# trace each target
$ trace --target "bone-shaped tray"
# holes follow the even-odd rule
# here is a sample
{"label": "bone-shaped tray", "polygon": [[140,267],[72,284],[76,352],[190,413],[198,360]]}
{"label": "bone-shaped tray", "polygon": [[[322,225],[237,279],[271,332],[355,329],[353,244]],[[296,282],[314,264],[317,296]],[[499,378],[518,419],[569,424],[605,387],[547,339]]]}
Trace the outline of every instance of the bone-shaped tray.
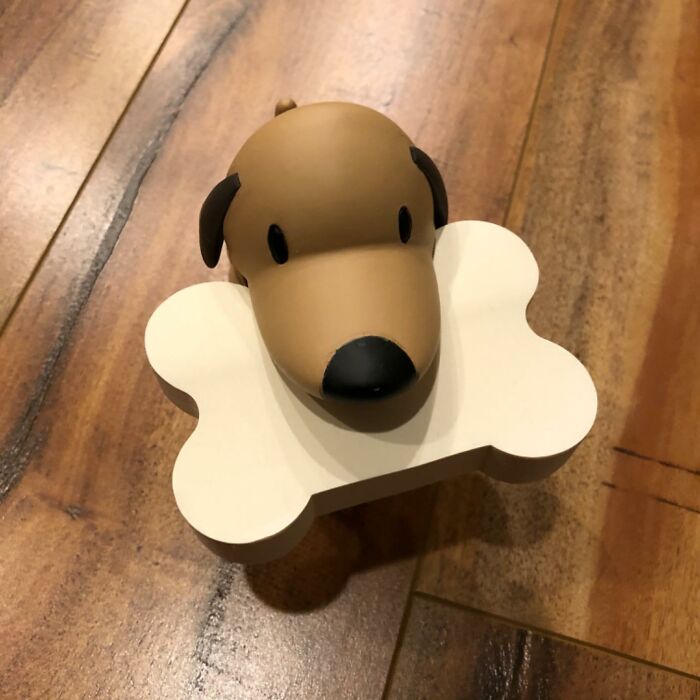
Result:
{"label": "bone-shaped tray", "polygon": [[560,467],[593,425],[597,403],[595,388],[586,368],[565,349],[536,335],[526,323],[525,309],[537,286],[539,268],[527,246],[509,230],[486,222],[462,221],[443,227],[434,257],[441,299],[442,329],[439,359],[430,374],[404,394],[376,403],[328,403],[311,398],[287,384],[272,363],[258,333],[246,287],[223,282],[203,283],[181,290],[164,301],[151,316],[145,334],[146,354],[167,395],[180,407],[199,417],[197,426],[180,451],[173,470],[173,487],[177,505],[188,522],[214,550],[243,563],[262,561],[284,554],[303,536],[315,516],[477,469],[498,479],[517,482],[542,478]]}

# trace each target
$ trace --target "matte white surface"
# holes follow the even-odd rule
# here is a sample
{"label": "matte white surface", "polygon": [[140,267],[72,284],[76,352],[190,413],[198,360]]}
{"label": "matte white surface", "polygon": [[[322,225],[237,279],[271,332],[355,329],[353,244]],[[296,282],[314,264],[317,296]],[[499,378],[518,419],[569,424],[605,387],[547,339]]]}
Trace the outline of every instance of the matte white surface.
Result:
{"label": "matte white surface", "polygon": [[[390,422],[392,412],[404,409],[431,385],[427,379],[408,393],[370,407],[359,405],[330,407],[294,390],[280,377],[260,339],[246,288],[224,282],[206,283],[183,289],[160,304],[146,328],[146,352],[153,368],[165,383],[193,397],[199,409],[199,423],[179,453],[172,477],[177,506],[191,525],[209,539],[233,545],[233,559],[254,560],[280,554],[299,539],[315,515],[477,468],[507,480],[520,481],[536,478],[559,466],[590,429],[596,412],[596,392],[586,368],[566,350],[536,335],[527,324],[524,311],[538,283],[537,265],[527,246],[514,234],[495,224],[470,221],[451,224],[442,229],[435,258],[442,308],[442,331],[439,366],[431,392],[410,420],[385,430],[379,424]],[[358,423],[371,426],[369,432],[353,429]]]}

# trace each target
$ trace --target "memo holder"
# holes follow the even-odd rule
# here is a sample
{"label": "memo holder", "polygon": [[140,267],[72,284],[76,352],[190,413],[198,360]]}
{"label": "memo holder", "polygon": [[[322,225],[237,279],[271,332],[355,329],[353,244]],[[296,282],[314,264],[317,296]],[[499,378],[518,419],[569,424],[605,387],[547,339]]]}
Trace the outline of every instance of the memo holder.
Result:
{"label": "memo holder", "polygon": [[434,262],[439,291],[441,326],[439,352],[428,373],[404,392],[379,401],[337,401],[316,399],[285,379],[267,354],[252,311],[248,288],[224,282],[203,283],[180,290],[164,301],[151,316],[145,334],[146,354],[167,396],[182,409],[198,417],[198,424],[179,452],[173,471],[173,491],[181,514],[212,549],[237,562],[256,563],[282,556],[302,538],[316,516],[477,470],[504,482],[525,482],[546,477],[561,466],[592,427],[597,407],[596,391],[588,371],[570,352],[535,334],[526,322],[526,307],[538,284],[538,267],[529,249],[519,237],[497,224],[463,220],[440,228]]}

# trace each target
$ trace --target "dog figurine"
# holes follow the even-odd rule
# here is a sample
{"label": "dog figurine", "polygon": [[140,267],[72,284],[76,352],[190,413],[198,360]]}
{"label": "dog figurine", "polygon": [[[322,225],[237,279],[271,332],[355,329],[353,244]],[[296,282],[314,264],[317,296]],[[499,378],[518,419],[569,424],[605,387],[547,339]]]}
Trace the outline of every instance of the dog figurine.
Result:
{"label": "dog figurine", "polygon": [[200,212],[200,250],[207,266],[217,266],[224,240],[232,267],[231,279],[247,285],[260,332],[273,361],[286,377],[310,394],[322,398],[367,400],[391,396],[425,375],[436,355],[441,331],[437,281],[432,263],[437,230],[447,223],[448,205],[444,182],[434,162],[389,118],[365,106],[339,102],[318,103],[299,107],[289,100],[278,103],[274,117],[245,141],[225,177],[208,195]]}

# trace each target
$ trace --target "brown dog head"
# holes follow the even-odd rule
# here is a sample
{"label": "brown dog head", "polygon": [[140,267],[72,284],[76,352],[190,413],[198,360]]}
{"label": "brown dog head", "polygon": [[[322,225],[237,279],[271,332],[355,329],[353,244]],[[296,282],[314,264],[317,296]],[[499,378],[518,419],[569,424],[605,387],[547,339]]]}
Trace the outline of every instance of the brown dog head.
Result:
{"label": "brown dog head", "polygon": [[204,260],[211,268],[217,264],[224,239],[237,278],[248,284],[258,325],[271,357],[284,374],[314,396],[342,398],[376,398],[393,394],[427,372],[438,348],[440,320],[438,292],[432,261],[436,230],[447,222],[447,200],[444,185],[435,164],[390,119],[367,107],[346,103],[321,103],[295,108],[293,103],[279,104],[279,115],[255,132],[236,155],[227,177],[212,190],[200,213],[200,246]]}

